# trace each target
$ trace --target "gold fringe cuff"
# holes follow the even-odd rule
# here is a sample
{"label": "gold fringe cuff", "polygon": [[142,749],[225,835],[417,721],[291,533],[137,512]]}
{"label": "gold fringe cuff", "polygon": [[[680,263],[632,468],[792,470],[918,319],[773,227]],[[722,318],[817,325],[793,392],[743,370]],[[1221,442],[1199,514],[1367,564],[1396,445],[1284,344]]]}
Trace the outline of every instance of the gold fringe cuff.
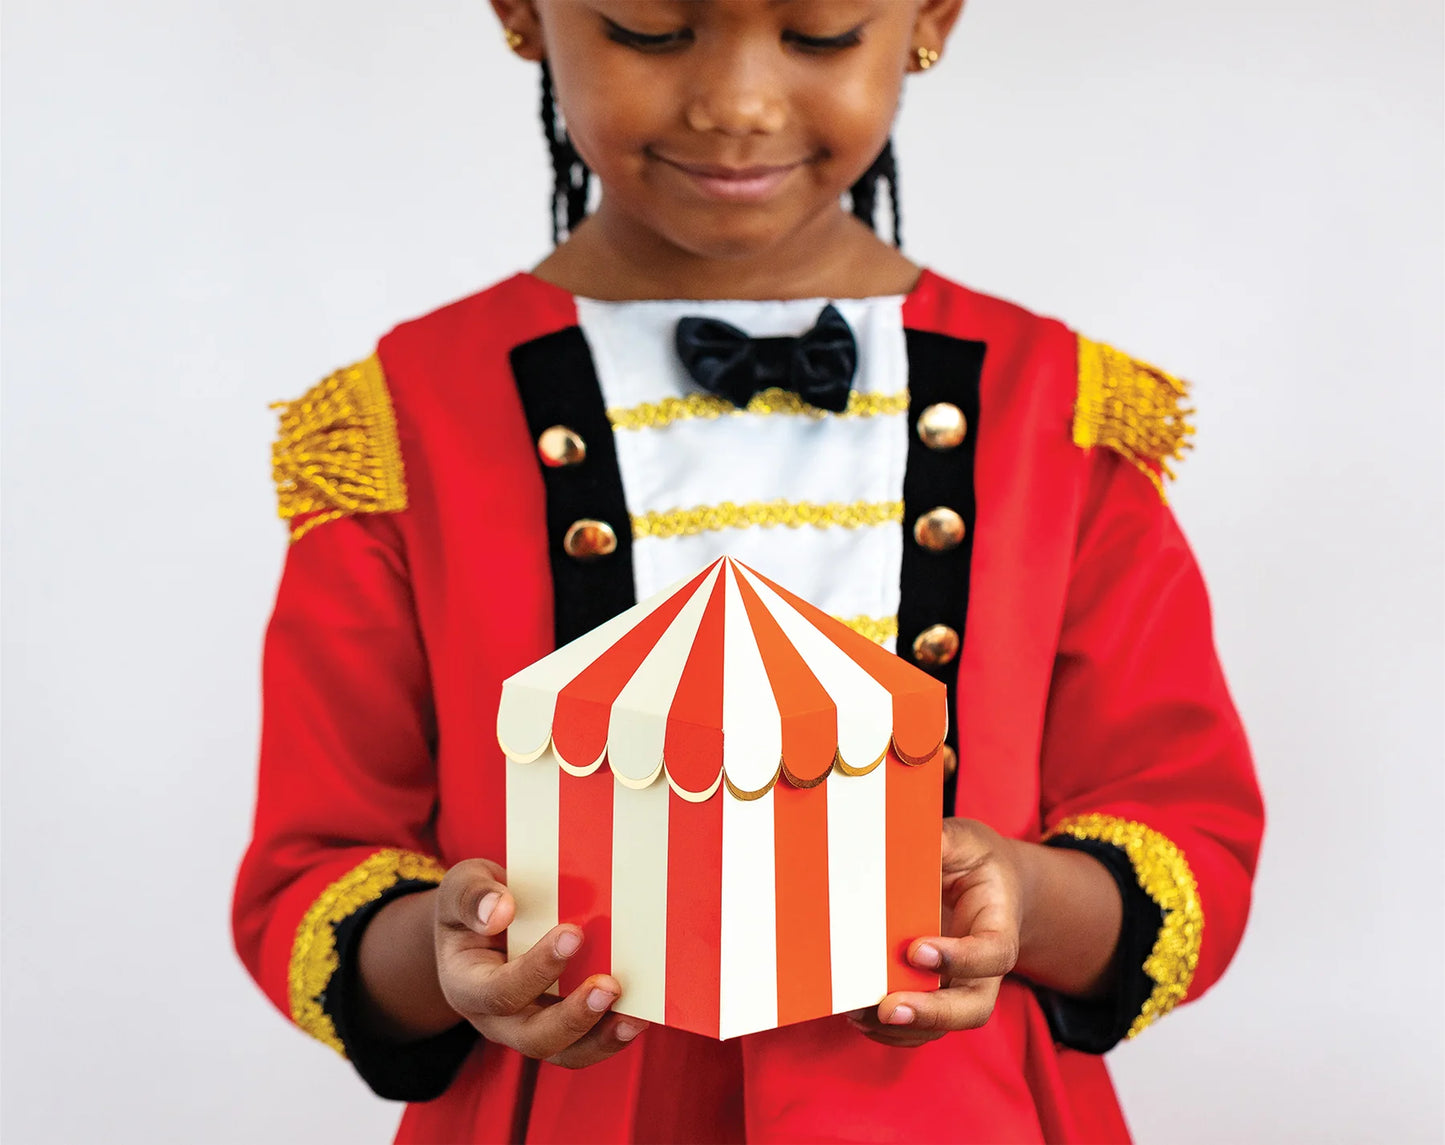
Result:
{"label": "gold fringe cuff", "polygon": [[1083,840],[1099,840],[1122,848],[1133,865],[1139,885],[1163,911],[1163,921],[1157,940],[1143,968],[1156,985],[1125,1037],[1133,1038],[1185,999],[1197,969],[1204,921],[1196,880],[1183,852],[1165,836],[1140,823],[1097,813],[1068,818],[1051,831],[1047,837],[1066,835]]}
{"label": "gold fringe cuff", "polygon": [[1103,446],[1116,450],[1149,477],[1164,499],[1164,480],[1176,477],[1169,462],[1181,460],[1185,451],[1194,447],[1188,439],[1196,432],[1189,420],[1195,410],[1186,404],[1189,396],[1188,383],[1101,343],[1078,336],[1078,390],[1073,427],[1073,442],[1084,448]]}
{"label": "gold fringe cuff", "polygon": [[839,527],[856,528],[902,522],[903,507],[902,501],[838,503],[796,502],[781,499],[767,502],[751,502],[740,505],[731,502],[665,511],[653,511],[632,516],[631,523],[634,538],[690,536],[705,532],[754,527],[772,528],[781,525],[796,529],[805,525],[819,528]]}
{"label": "gold fringe cuff", "polygon": [[344,1047],[320,1000],[340,965],[335,943],[335,926],[358,910],[379,898],[401,880],[440,883],[446,871],[434,858],[408,851],[388,849],[377,852],[327,887],[309,909],[296,930],[288,973],[289,999],[292,1020],[304,1031],[344,1056]]}
{"label": "gold fringe cuff", "polygon": [[[713,394],[695,393],[682,398],[672,397],[631,407],[618,407],[606,411],[614,430],[637,430],[647,428],[663,428],[679,420],[698,419],[713,420],[723,416],[744,414],[809,416],[816,419],[829,416],[829,412],[806,404],[796,393],[778,388],[769,388],[755,395],[744,410]],[[856,418],[907,413],[910,395],[905,391],[893,394],[855,393],[850,393],[846,410],[833,416]]]}
{"label": "gold fringe cuff", "polygon": [[398,511],[406,508],[407,496],[395,417],[379,359],[375,355],[332,374],[296,401],[273,404],[280,416],[279,433],[272,452],[279,516],[287,521],[308,517],[291,531],[293,542],[320,524],[351,514]]}

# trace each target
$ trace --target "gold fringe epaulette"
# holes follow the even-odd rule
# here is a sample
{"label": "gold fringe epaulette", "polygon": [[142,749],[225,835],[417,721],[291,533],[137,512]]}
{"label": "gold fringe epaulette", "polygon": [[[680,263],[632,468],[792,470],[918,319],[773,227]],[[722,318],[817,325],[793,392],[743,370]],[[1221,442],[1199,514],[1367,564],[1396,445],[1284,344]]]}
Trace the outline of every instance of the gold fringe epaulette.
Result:
{"label": "gold fringe epaulette", "polygon": [[322,998],[340,964],[335,939],[335,926],[357,911],[376,900],[401,881],[440,883],[446,871],[434,858],[408,851],[388,849],[377,852],[327,887],[309,909],[296,930],[288,971],[289,1002],[292,1019],[302,1030],[345,1056],[344,1048],[330,1016],[324,1010]]}
{"label": "gold fringe epaulette", "polygon": [[1125,1036],[1132,1039],[1186,998],[1198,965],[1204,921],[1197,883],[1184,853],[1166,836],[1140,823],[1097,813],[1068,818],[1049,833],[1049,837],[1064,835],[1083,840],[1099,840],[1123,849],[1133,867],[1139,886],[1160,908],[1163,920],[1158,937],[1142,968],[1155,985]]}
{"label": "gold fringe epaulette", "polygon": [[293,542],[318,525],[350,514],[398,511],[407,507],[407,496],[394,412],[380,362],[376,355],[333,373],[296,401],[274,403],[280,417],[279,433],[273,448],[273,474],[277,489],[279,517],[291,524]]}
{"label": "gold fringe epaulette", "polygon": [[1083,448],[1107,447],[1121,454],[1149,477],[1164,498],[1164,481],[1176,476],[1169,462],[1181,460],[1185,451],[1193,447],[1189,439],[1195,432],[1189,420],[1195,411],[1187,404],[1189,395],[1187,382],[1103,344],[1078,336],[1078,388],[1073,427],[1073,442]]}

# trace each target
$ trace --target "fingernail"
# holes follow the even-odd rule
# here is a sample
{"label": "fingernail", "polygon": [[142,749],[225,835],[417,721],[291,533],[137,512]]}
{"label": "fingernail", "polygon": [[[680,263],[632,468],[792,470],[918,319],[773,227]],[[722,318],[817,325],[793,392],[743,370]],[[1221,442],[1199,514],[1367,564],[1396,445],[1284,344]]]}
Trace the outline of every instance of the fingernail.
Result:
{"label": "fingernail", "polygon": [[919,946],[913,954],[912,961],[918,965],[929,968],[936,968],[940,966],[942,960],[940,950],[930,945],[924,944]]}
{"label": "fingernail", "polygon": [[915,1014],[911,1007],[904,1005],[900,1005],[893,1010],[887,1020],[888,1024],[901,1025],[909,1024],[914,1021]]}
{"label": "fingernail", "polygon": [[500,900],[502,894],[494,891],[487,894],[479,901],[477,912],[481,925],[486,926],[489,922],[490,917]]}
{"label": "fingernail", "polygon": [[642,1032],[642,1028],[626,1022],[620,1022],[615,1029],[615,1035],[620,1042],[629,1042],[634,1039]]}
{"label": "fingernail", "polygon": [[618,995],[599,988],[595,988],[588,993],[587,1000],[587,1007],[595,1012],[605,1011],[616,999]]}
{"label": "fingernail", "polygon": [[582,941],[581,936],[572,931],[567,931],[558,937],[553,948],[557,956],[563,958],[569,958],[579,949]]}

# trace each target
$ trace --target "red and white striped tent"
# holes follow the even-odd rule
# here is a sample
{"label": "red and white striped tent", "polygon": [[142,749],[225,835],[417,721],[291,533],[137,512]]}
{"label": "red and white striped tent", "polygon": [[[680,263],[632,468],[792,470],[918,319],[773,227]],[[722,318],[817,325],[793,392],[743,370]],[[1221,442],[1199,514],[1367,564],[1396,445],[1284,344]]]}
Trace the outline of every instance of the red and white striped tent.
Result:
{"label": "red and white striped tent", "polygon": [[872,1005],[893,989],[931,989],[938,980],[908,966],[902,954],[912,938],[939,932],[941,745],[948,724],[945,686],[745,565],[725,557],[554,652],[504,682],[497,732],[507,763],[507,871],[519,911],[508,933],[511,954],[523,952],[559,922],[578,923],[588,936],[558,986],[566,994],[591,973],[612,972],[624,986],[616,1011],[722,1039]]}

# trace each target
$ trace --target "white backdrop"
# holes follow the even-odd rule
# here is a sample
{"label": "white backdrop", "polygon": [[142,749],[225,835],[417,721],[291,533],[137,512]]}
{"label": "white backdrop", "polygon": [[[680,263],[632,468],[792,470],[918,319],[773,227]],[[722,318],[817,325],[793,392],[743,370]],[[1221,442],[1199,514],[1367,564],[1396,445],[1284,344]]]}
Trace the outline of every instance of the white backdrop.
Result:
{"label": "white backdrop", "polygon": [[[483,0],[255,0],[233,3],[6,0],[4,16],[4,450],[3,1129],[6,1142],[383,1142],[397,1111],[370,1097],[341,1062],[282,1023],[243,974],[228,944],[228,895],[251,815],[259,644],[284,546],[268,475],[269,399],[296,395],[333,367],[366,354],[388,326],[484,285],[545,253],[545,183],[532,70],[509,58]],[[899,133],[907,231],[915,255],[976,287],[1013,298],[1198,380],[1199,443],[1173,498],[1213,586],[1221,648],[1257,751],[1271,816],[1252,926],[1232,973],[1205,1003],[1178,1013],[1111,1060],[1141,1142],[1440,1141],[1442,1134],[1442,331],[1442,16],[1436,0],[1093,0],[975,0],[940,68],[911,83]]]}

